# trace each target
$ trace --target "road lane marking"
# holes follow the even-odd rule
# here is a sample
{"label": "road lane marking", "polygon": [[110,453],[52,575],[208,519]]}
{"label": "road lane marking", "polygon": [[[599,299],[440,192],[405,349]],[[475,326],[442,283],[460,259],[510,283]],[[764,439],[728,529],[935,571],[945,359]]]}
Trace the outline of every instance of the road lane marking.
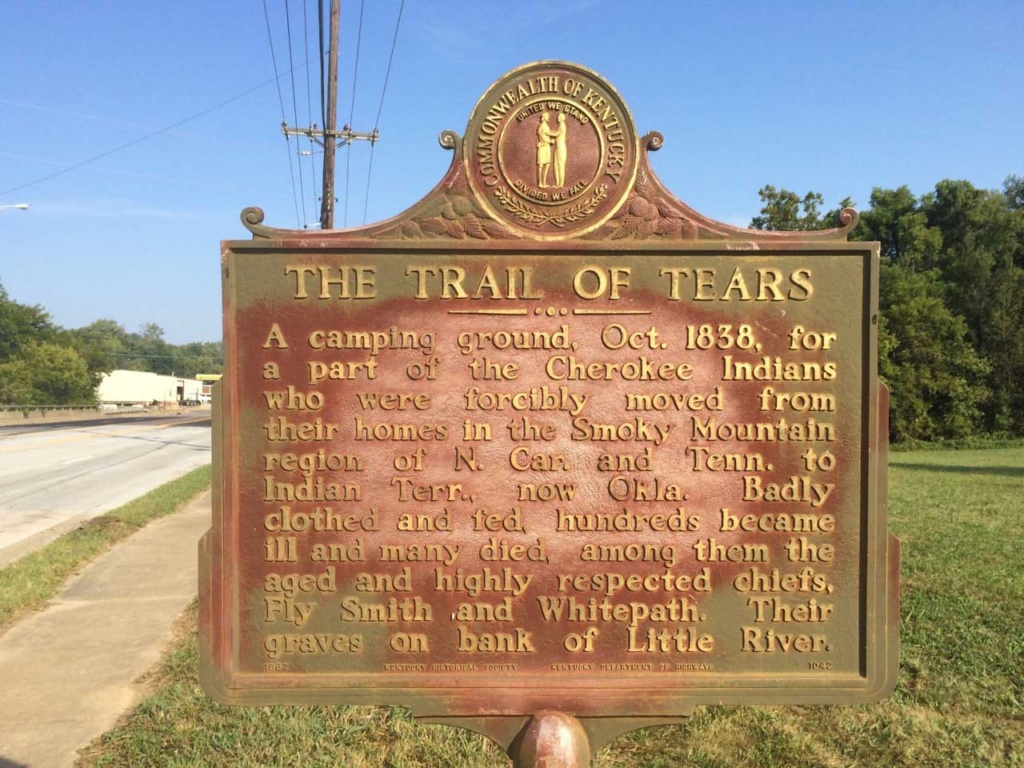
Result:
{"label": "road lane marking", "polygon": [[84,456],[60,462],[60,465],[64,466],[77,463],[88,460],[94,458],[95,454],[90,454],[85,456]]}
{"label": "road lane marking", "polygon": [[46,441],[32,443],[28,445],[16,446],[0,448],[0,453],[20,452],[29,451],[41,447],[56,444],[79,441],[96,437],[98,435],[91,433],[85,433],[77,435],[51,439]]}
{"label": "road lane marking", "polygon": [[179,426],[209,421],[212,423],[212,417],[208,416],[205,417],[183,421],[178,421],[166,424],[158,425],[154,428],[166,428],[172,426]]}
{"label": "road lane marking", "polygon": [[[131,436],[112,432],[85,431],[87,424],[81,426],[66,428],[78,430],[78,434],[59,437],[20,446],[0,447],[0,453],[23,452],[46,446],[89,439],[97,437],[126,438]],[[124,427],[131,427],[136,430],[150,430],[163,429],[173,426],[183,426],[208,421],[209,417],[151,425],[133,424],[125,424]]]}

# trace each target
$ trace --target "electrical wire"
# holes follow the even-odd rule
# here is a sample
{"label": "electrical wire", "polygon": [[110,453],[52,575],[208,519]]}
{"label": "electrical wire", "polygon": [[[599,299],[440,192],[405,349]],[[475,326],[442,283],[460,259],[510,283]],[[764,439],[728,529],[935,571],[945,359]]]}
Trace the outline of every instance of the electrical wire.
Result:
{"label": "electrical wire", "polygon": [[[282,126],[287,125],[283,97],[275,54],[267,5],[267,0],[263,0],[263,9],[274,72],[282,118]],[[290,142],[289,136],[285,132],[286,144],[286,151],[293,195],[297,226],[303,225],[299,213],[299,205],[294,172],[291,161]],[[290,69],[289,74],[294,70]]]}
{"label": "electrical wire", "polygon": [[[354,112],[361,43],[361,36],[363,21],[364,0],[360,0],[360,6],[355,57],[353,79],[350,113],[348,124],[351,127],[354,121]],[[347,143],[346,162],[346,179],[344,216],[343,225],[347,227],[347,222],[349,202],[351,146],[351,141]]]}
{"label": "electrical wire", "polygon": [[[142,358],[151,359],[170,359],[175,357],[179,357],[182,355],[167,355],[145,354],[138,354],[130,352],[106,352],[106,354],[112,357]],[[223,360],[212,359],[214,364],[222,364]],[[204,353],[193,353],[198,357],[204,357]],[[173,346],[184,346],[182,345],[170,345]],[[187,352],[183,354],[191,354]]]}
{"label": "electrical wire", "polygon": [[33,186],[66,174],[155,137],[164,134],[237,101],[277,81],[279,77],[275,76],[232,97],[183,119],[100,153],[55,172],[0,192],[0,195],[6,195],[28,187]]}
{"label": "electrical wire", "polygon": [[[401,0],[390,53],[380,101],[374,125],[374,133],[378,130],[379,125],[392,67],[405,0]],[[371,146],[367,176],[367,183],[364,201],[363,224],[366,222],[373,164],[373,155],[376,142],[372,142]]]}
{"label": "electrical wire", "polygon": [[[317,186],[316,181],[317,177],[315,157],[315,145],[311,139],[309,152],[311,179],[312,207],[314,212],[318,212],[317,199]],[[303,0],[303,20],[305,61],[309,62],[309,27],[307,13],[308,0]],[[313,128],[310,68],[306,67],[307,114],[308,125]]]}
{"label": "electrical wire", "polygon": [[324,5],[323,0],[318,0],[318,20],[319,42],[319,63],[320,85],[320,101],[322,124],[325,130],[327,126],[326,105],[326,98],[325,98],[327,83],[325,77],[324,65],[325,59],[324,30]]}
{"label": "electrical wire", "polygon": [[[285,0],[285,14],[289,67],[290,65],[294,126],[298,128],[297,89],[295,84],[294,65],[289,0]],[[299,173],[299,185],[302,214],[302,227],[307,228],[308,224],[304,186],[304,178],[302,164],[301,145],[297,139],[296,146],[296,163]]]}
{"label": "electrical wire", "polygon": [[280,77],[276,61],[276,58],[269,18],[269,14],[266,0],[263,0],[263,6],[265,22],[268,38],[269,45],[275,77],[274,79],[279,100],[279,103],[283,121],[285,117],[285,110],[283,96],[280,83]]}

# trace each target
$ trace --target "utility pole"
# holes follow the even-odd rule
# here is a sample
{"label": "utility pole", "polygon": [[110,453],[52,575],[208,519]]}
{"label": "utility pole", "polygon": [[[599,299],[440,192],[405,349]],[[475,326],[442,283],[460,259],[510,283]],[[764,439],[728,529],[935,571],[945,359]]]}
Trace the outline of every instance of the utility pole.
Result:
{"label": "utility pole", "polygon": [[323,176],[321,216],[321,230],[333,229],[334,211],[334,179],[336,142],[333,134],[336,127],[338,50],[340,29],[340,0],[331,0],[328,67],[327,101],[325,121]]}
{"label": "utility pole", "polygon": [[334,223],[335,154],[338,146],[344,146],[357,139],[367,140],[374,144],[380,136],[377,129],[369,133],[352,131],[349,125],[344,125],[341,131],[336,131],[338,53],[340,32],[340,0],[331,0],[330,25],[325,125],[323,130],[319,130],[315,124],[308,128],[290,128],[286,122],[282,123],[282,131],[286,137],[292,135],[303,135],[322,146],[324,150],[322,195],[320,221],[321,230],[333,229]]}

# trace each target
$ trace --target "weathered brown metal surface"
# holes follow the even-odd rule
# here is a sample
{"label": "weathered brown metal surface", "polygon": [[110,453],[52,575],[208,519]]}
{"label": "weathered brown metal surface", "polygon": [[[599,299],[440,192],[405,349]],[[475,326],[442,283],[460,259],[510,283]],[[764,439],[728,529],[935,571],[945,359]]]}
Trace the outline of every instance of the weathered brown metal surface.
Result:
{"label": "weathered brown metal surface", "polygon": [[638,139],[627,109],[609,84],[577,65],[542,62],[513,71],[488,91],[473,113],[464,139],[446,133],[441,142],[456,152],[442,184],[413,209],[388,222],[344,232],[293,232],[265,227],[257,210],[242,216],[255,239],[224,245],[225,350],[228,374],[221,385],[215,525],[203,544],[202,681],[213,697],[232,703],[401,703],[419,715],[489,731],[506,746],[530,715],[549,710],[585,718],[662,718],[687,715],[697,703],[866,703],[891,691],[897,670],[897,548],[885,529],[885,405],[876,382],[878,245],[845,241],[856,215],[846,211],[842,230],[792,234],[744,231],[700,216],[661,188],[647,161],[660,136]]}

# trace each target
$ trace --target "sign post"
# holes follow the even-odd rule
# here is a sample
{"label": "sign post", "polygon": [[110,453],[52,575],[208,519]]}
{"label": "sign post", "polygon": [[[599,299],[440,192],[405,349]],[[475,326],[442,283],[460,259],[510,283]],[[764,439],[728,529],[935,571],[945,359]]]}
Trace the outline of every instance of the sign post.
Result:
{"label": "sign post", "polygon": [[898,669],[898,543],[885,529],[886,397],[876,377],[878,244],[846,241],[857,215],[847,209],[837,230],[791,233],[750,231],[706,219],[668,193],[653,175],[647,155],[662,144],[657,133],[639,139],[627,107],[612,87],[588,69],[561,62],[537,62],[504,75],[476,105],[464,136],[441,134],[454,162],[437,188],[412,209],[384,223],[334,233],[267,228],[256,208],[242,213],[254,239],[223,244],[226,378],[220,384],[214,526],[201,545],[201,679],[210,696],[235,704],[407,704],[419,718],[476,729],[504,745],[518,765],[587,765],[591,751],[629,729],[679,720],[699,704],[862,703],[888,695]]}

